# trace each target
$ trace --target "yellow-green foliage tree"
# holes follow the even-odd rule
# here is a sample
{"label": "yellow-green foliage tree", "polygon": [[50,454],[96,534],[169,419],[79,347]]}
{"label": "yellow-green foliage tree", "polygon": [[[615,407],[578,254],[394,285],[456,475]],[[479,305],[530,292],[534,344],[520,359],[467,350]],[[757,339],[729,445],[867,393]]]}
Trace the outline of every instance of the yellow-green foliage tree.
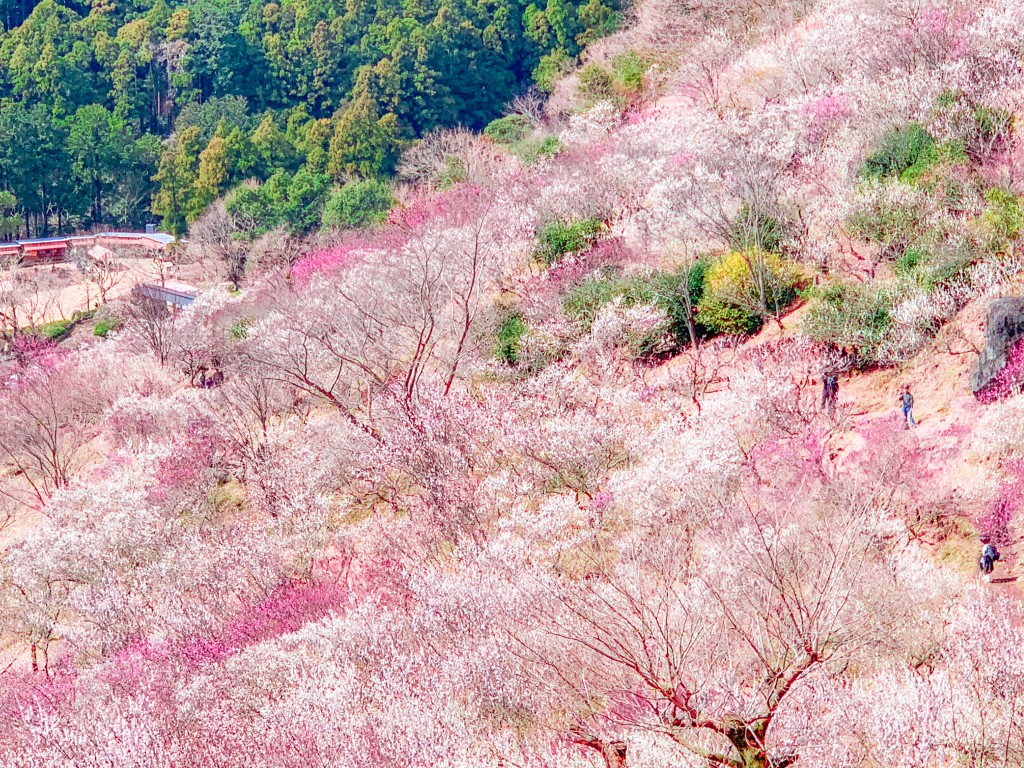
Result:
{"label": "yellow-green foliage tree", "polygon": [[199,218],[208,205],[224,192],[229,178],[229,161],[227,141],[223,138],[216,135],[199,157],[198,177],[195,186],[195,193],[191,198],[187,207],[186,218],[190,224]]}
{"label": "yellow-green foliage tree", "polygon": [[154,178],[159,188],[153,199],[152,211],[164,219],[164,227],[176,236],[180,236],[185,230],[188,205],[198,179],[198,157],[200,153],[200,129],[196,125],[184,130],[164,153],[161,159],[158,172]]}
{"label": "yellow-green foliage tree", "polygon": [[782,313],[796,299],[796,290],[802,278],[798,265],[777,254],[754,248],[730,252],[716,261],[707,272],[704,294],[700,300],[698,317],[700,324],[713,333],[741,334],[754,332],[770,319],[781,324]]}
{"label": "yellow-green foliage tree", "polygon": [[397,161],[402,144],[399,134],[399,126],[396,115],[389,112],[381,116],[378,107],[370,95],[364,93],[336,116],[333,134],[330,139],[327,168],[328,173],[337,180],[374,178],[383,171],[389,172]]}

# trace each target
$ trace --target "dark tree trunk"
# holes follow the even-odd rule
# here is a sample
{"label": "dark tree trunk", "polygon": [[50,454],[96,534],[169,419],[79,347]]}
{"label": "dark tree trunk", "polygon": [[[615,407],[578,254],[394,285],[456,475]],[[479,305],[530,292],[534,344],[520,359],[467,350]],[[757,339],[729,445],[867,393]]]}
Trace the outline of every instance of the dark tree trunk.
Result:
{"label": "dark tree trunk", "polygon": [[581,746],[585,746],[596,751],[601,755],[606,768],[626,768],[627,748],[625,742],[604,740],[578,729],[574,729],[571,736],[573,741]]}

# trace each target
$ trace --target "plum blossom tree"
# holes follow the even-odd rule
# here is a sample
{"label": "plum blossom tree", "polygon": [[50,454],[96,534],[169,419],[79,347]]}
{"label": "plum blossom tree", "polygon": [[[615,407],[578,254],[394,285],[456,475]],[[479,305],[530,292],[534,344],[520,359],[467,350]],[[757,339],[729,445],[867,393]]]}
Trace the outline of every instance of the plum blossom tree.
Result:
{"label": "plum blossom tree", "polygon": [[885,556],[865,557],[874,548],[874,521],[857,507],[829,511],[823,497],[816,508],[740,497],[736,506],[715,522],[715,537],[685,528],[660,531],[657,540],[637,540],[633,546],[595,556],[583,581],[553,583],[548,604],[539,611],[536,625],[518,630],[525,655],[545,671],[552,686],[575,699],[563,700],[575,715],[569,730],[577,740],[600,751],[608,765],[621,764],[620,734],[635,729],[655,732],[712,765],[743,768],[792,765],[799,756],[772,725],[807,679],[871,650],[895,616],[892,610],[893,571]]}
{"label": "plum blossom tree", "polygon": [[178,317],[176,313],[168,309],[164,302],[152,298],[139,286],[134,287],[129,298],[125,303],[126,323],[132,337],[140,348],[149,351],[157,360],[161,367],[167,364],[172,354],[174,339],[174,328]]}
{"label": "plum blossom tree", "polygon": [[77,469],[83,465],[100,415],[101,404],[89,395],[88,379],[78,359],[73,356],[50,351],[25,364],[16,366],[6,373],[0,398],[5,416],[0,429],[0,453],[9,469],[16,473],[25,487],[20,491],[14,485],[6,486],[4,492],[34,506],[42,506],[53,493],[69,486]]}
{"label": "plum blossom tree", "polygon": [[482,191],[465,189],[407,211],[394,228],[386,248],[347,263],[330,281],[321,277],[299,292],[282,295],[240,348],[244,361],[272,372],[275,379],[337,407],[354,423],[372,434],[375,401],[386,389],[407,403],[415,399],[423,381],[436,378],[449,393],[463,363],[479,344],[476,330],[483,303],[508,269],[516,251],[510,247],[521,230],[514,212],[503,211]]}
{"label": "plum blossom tree", "polygon": [[105,305],[111,292],[124,278],[127,270],[117,259],[113,253],[105,250],[88,251],[81,248],[74,248],[70,257],[80,272],[84,280],[87,284],[95,286],[99,296],[99,302]]}

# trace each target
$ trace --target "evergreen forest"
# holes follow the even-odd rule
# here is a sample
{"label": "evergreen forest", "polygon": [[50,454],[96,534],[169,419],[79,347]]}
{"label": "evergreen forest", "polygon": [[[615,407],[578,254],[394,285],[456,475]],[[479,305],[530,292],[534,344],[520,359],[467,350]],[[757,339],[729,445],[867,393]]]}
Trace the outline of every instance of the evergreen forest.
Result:
{"label": "evergreen forest", "polygon": [[182,234],[212,201],[252,180],[271,184],[244,186],[251,205],[271,209],[295,232],[307,231],[320,223],[320,213],[332,187],[387,178],[407,144],[435,128],[461,126],[477,130],[499,116],[513,96],[534,85],[544,90],[573,63],[586,43],[615,29],[619,10],[610,0],[548,0],[545,6],[523,0],[228,0],[95,0],[91,3],[19,0],[2,0],[0,10],[0,238],[41,236],[108,227],[135,228],[153,220],[173,234]]}

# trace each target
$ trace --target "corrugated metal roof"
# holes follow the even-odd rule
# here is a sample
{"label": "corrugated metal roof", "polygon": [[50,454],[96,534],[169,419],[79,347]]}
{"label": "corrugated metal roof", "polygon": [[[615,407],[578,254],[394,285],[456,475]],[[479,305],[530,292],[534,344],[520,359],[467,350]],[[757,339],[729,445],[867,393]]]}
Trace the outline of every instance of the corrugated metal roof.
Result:
{"label": "corrugated metal roof", "polygon": [[165,244],[173,243],[176,239],[171,234],[156,232],[157,233],[134,232],[101,232],[88,237],[105,237],[129,239],[134,239],[141,238],[148,239]]}
{"label": "corrugated metal roof", "polygon": [[69,237],[51,237],[47,238],[36,238],[25,240],[14,241],[23,246],[30,246],[39,244],[58,243],[67,243],[71,238]]}
{"label": "corrugated metal roof", "polygon": [[40,244],[59,243],[70,243],[74,241],[91,240],[101,237],[119,239],[146,239],[166,245],[174,242],[176,238],[166,233],[124,232],[101,232],[96,234],[51,237],[43,238],[34,238],[0,243],[0,247],[10,247],[16,244],[21,247],[29,247]]}
{"label": "corrugated metal roof", "polygon": [[182,307],[190,305],[196,299],[196,289],[183,283],[174,283],[175,287],[164,285],[142,284],[138,286],[138,290],[149,298],[165,302]]}

